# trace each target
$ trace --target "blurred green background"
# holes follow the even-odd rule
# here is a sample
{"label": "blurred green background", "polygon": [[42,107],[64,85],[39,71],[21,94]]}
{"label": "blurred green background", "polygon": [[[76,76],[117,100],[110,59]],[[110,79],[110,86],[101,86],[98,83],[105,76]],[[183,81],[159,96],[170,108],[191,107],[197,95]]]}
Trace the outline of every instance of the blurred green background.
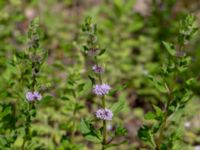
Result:
{"label": "blurred green background", "polygon": [[[157,69],[166,59],[166,52],[162,45],[162,41],[167,41],[174,42],[178,34],[179,21],[188,13],[196,16],[198,27],[200,20],[200,4],[199,0],[99,0],[0,0],[0,94],[1,112],[4,105],[10,105],[8,112],[12,114],[15,108],[20,105],[19,95],[23,96],[26,87],[22,85],[29,79],[22,77],[20,70],[24,66],[15,67],[11,64],[19,58],[21,53],[27,48],[27,38],[26,33],[30,22],[34,17],[39,17],[42,31],[43,31],[42,48],[48,51],[48,59],[42,68],[40,80],[41,88],[45,96],[43,100],[38,106],[38,112],[37,117],[34,121],[32,129],[36,131],[37,137],[33,139],[33,143],[32,148],[39,143],[46,149],[65,149],[64,143],[61,142],[62,137],[67,137],[72,125],[67,123],[72,112],[69,111],[70,103],[62,97],[67,95],[67,79],[77,73],[81,76],[76,78],[82,82],[88,79],[86,73],[90,66],[90,62],[86,60],[82,52],[82,46],[85,38],[81,30],[81,24],[86,16],[91,16],[99,28],[98,39],[101,46],[107,49],[106,53],[100,60],[106,67],[105,81],[109,82],[112,87],[128,83],[128,86],[124,89],[119,91],[109,99],[110,106],[114,102],[121,99],[125,99],[127,104],[126,108],[110,125],[114,126],[116,120],[124,124],[129,134],[124,138],[129,142],[116,149],[135,150],[145,149],[146,146],[141,143],[137,136],[137,131],[143,122],[143,117],[146,112],[152,109],[152,103],[162,107],[162,96],[147,79],[146,75],[156,73]],[[180,131],[184,140],[181,150],[193,150],[195,146],[200,145],[200,121],[199,82],[193,88],[195,95],[188,105],[185,112],[183,121],[180,121]],[[192,41],[186,45],[186,52],[194,59],[187,76],[194,76],[200,78],[199,74],[200,58],[199,32]],[[88,84],[88,86],[79,100],[88,108],[82,110],[78,116],[79,119],[96,110],[96,106],[91,103],[95,103]],[[82,144],[81,150],[97,150],[98,146],[85,141],[80,132],[76,132],[76,142]],[[1,135],[10,134],[11,126],[7,125],[6,128],[1,124],[0,129]],[[19,138],[15,143],[16,146],[21,142]],[[4,142],[0,135],[0,145]]]}

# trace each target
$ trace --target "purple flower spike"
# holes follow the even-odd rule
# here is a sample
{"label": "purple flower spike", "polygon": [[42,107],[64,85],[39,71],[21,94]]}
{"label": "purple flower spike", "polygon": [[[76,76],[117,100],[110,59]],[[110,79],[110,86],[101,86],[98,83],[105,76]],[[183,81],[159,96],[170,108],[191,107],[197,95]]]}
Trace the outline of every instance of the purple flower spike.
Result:
{"label": "purple flower spike", "polygon": [[102,108],[96,111],[96,116],[98,119],[107,120],[112,120],[113,114],[111,110],[106,108],[104,109]]}
{"label": "purple flower spike", "polygon": [[38,92],[27,92],[26,94],[26,98],[28,102],[31,102],[36,100],[40,101],[42,98],[41,94]]}
{"label": "purple flower spike", "polygon": [[94,86],[93,91],[96,95],[101,96],[108,94],[111,88],[108,84],[102,84],[100,85],[98,84]]}
{"label": "purple flower spike", "polygon": [[104,70],[101,66],[95,65],[92,67],[92,69],[95,73],[100,74],[104,72]]}

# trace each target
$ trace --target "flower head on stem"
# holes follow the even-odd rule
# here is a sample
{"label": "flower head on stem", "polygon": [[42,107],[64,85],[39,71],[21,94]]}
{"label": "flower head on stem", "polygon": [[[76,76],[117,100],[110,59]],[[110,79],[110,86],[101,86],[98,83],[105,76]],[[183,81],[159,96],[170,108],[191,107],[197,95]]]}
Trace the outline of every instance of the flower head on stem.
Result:
{"label": "flower head on stem", "polygon": [[102,83],[104,84],[97,84],[93,87],[93,91],[96,95],[100,96],[104,96],[104,95],[108,94],[111,88],[108,84]]}
{"label": "flower head on stem", "polygon": [[43,98],[42,97],[40,93],[36,91],[34,92],[30,92],[30,91],[26,93],[26,98],[28,102],[31,102],[36,100],[39,101]]}
{"label": "flower head on stem", "polygon": [[96,111],[96,116],[98,119],[107,120],[112,120],[113,114],[111,110],[107,108],[103,109],[103,108],[100,109]]}

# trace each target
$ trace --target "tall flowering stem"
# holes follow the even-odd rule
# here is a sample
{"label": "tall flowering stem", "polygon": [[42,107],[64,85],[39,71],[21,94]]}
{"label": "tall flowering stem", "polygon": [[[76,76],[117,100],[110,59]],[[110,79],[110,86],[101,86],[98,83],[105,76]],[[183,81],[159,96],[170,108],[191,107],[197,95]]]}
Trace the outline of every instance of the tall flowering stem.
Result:
{"label": "tall flowering stem", "polygon": [[[109,90],[111,89],[109,85],[103,83],[102,76],[101,74],[98,74],[99,80],[100,85],[99,83],[99,85],[95,85],[94,90],[93,90],[95,94],[101,96],[102,102],[102,108],[104,108],[99,110],[102,115],[102,116],[97,115],[97,114],[96,112],[97,118],[98,118],[102,119],[103,125],[103,133],[102,146],[102,150],[105,150],[105,146],[107,143],[107,125],[106,120],[111,120],[113,115],[112,116],[112,112],[108,109],[106,108],[106,104],[105,95],[108,94]],[[110,118],[106,116],[111,116]],[[98,65],[97,63],[96,65]]]}
{"label": "tall flowering stem", "polygon": [[30,67],[26,69],[32,68],[30,70],[31,73],[30,78],[31,82],[27,85],[29,90],[26,94],[25,97],[28,103],[28,109],[26,109],[24,110],[24,114],[26,117],[25,125],[24,126],[25,130],[25,134],[23,138],[23,141],[21,146],[21,150],[24,150],[26,146],[27,141],[30,140],[31,140],[30,129],[32,118],[36,116],[36,107],[35,105],[36,101],[40,101],[42,99],[42,95],[37,91],[36,92],[37,84],[37,80],[40,70],[40,68],[45,57],[46,53],[41,53],[40,44],[39,24],[39,20],[37,19],[36,19],[32,21],[29,27],[28,34],[28,44],[29,46],[27,52],[27,60],[25,61],[29,62]]}
{"label": "tall flowering stem", "polygon": [[[82,129],[81,130],[84,135],[88,140],[92,141],[91,138],[92,137],[97,140],[98,143],[101,143],[101,149],[104,150],[108,148],[109,147],[115,147],[119,145],[124,143],[124,141],[119,143],[115,144],[112,143],[114,139],[114,138],[125,135],[126,131],[123,127],[117,126],[114,133],[109,135],[109,133],[107,129],[107,123],[108,121],[112,121],[114,114],[116,115],[122,109],[126,102],[120,101],[115,104],[109,109],[106,102],[106,95],[108,95],[111,89],[110,85],[105,83],[103,79],[103,74],[105,73],[105,69],[101,64],[99,61],[99,57],[105,53],[106,49],[100,47],[100,46],[97,41],[98,41],[97,32],[97,25],[92,23],[91,18],[92,17],[87,17],[82,25],[82,30],[87,36],[87,44],[83,46],[83,53],[86,58],[87,62],[89,60],[90,64],[92,63],[93,66],[90,65],[90,69],[93,73],[89,74],[89,79],[91,80],[93,87],[93,93],[101,99],[101,104],[100,108],[96,111],[95,116],[98,119],[93,119],[96,121],[101,121],[102,123],[102,127],[97,129],[95,127],[92,120],[88,118],[89,119],[83,119],[81,125],[82,125]],[[86,129],[85,127],[87,127],[87,131]]]}
{"label": "tall flowering stem", "polygon": [[103,67],[100,66],[98,60],[98,56],[104,52],[105,50],[100,49],[99,45],[97,44],[97,40],[98,40],[96,35],[97,31],[97,25],[91,23],[91,18],[89,17],[85,19],[85,22],[82,27],[83,31],[88,35],[87,45],[85,46],[84,47],[84,52],[89,59],[93,58],[93,63],[95,64],[91,67],[93,71],[98,79],[98,82],[99,84],[94,85],[93,91],[96,95],[101,97],[102,104],[101,109],[100,109],[96,112],[96,116],[97,118],[102,120],[103,131],[102,132],[102,143],[101,141],[102,146],[102,150],[104,150],[107,143],[107,125],[106,121],[109,120],[111,120],[113,115],[111,111],[110,110],[106,108],[106,102],[105,95],[108,94],[110,89],[111,89],[109,85],[103,83],[102,76],[102,75],[104,71]]}
{"label": "tall flowering stem", "polygon": [[[104,147],[105,143],[106,145],[107,133],[107,127],[106,120],[103,120],[103,137],[102,146],[102,150],[106,149]],[[106,106],[105,97],[103,94],[102,99],[102,106],[105,110]],[[102,78],[100,73],[99,75],[99,81],[102,85],[103,83]],[[97,64],[96,64],[97,66],[99,65]]]}

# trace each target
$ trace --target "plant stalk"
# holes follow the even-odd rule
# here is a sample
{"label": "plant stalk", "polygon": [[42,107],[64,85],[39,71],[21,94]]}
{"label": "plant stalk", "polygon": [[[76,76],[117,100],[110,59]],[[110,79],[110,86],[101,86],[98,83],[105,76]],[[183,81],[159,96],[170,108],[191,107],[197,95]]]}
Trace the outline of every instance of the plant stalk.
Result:
{"label": "plant stalk", "polygon": [[73,119],[72,128],[71,137],[71,141],[70,139],[71,143],[74,143],[74,139],[76,128],[76,117],[77,109],[76,111],[77,101],[77,96],[74,90],[73,94],[75,99],[75,103],[73,113],[73,117],[72,115]]}
{"label": "plant stalk", "polygon": [[[105,150],[106,140],[107,142],[106,138],[107,140],[107,128],[106,130],[107,125],[106,124],[106,120],[103,120],[103,137],[102,146],[102,150]],[[104,95],[102,98],[102,107],[105,109],[106,108],[105,97]],[[102,78],[100,74],[99,77],[99,81],[102,85],[103,81],[102,83]]]}
{"label": "plant stalk", "polygon": [[[75,142],[74,141],[74,137],[76,128],[75,129],[76,123],[76,111],[77,113],[76,108],[75,108],[74,108],[73,115],[73,119],[72,128],[71,139],[71,143]],[[76,107],[76,103],[75,106]]]}
{"label": "plant stalk", "polygon": [[167,84],[165,84],[166,88],[168,91],[168,99],[166,107],[164,113],[164,118],[160,128],[160,130],[156,143],[156,150],[160,150],[160,146],[162,142],[164,134],[163,136],[164,132],[164,130],[166,126],[168,117],[168,111],[170,103],[172,99],[172,94],[171,90]]}
{"label": "plant stalk", "polygon": [[[103,120],[103,139],[102,146],[102,150],[105,150],[106,141],[107,137],[107,132],[106,128],[107,124],[106,126],[106,120]],[[102,105],[105,110],[105,98],[103,95],[102,100]]]}

